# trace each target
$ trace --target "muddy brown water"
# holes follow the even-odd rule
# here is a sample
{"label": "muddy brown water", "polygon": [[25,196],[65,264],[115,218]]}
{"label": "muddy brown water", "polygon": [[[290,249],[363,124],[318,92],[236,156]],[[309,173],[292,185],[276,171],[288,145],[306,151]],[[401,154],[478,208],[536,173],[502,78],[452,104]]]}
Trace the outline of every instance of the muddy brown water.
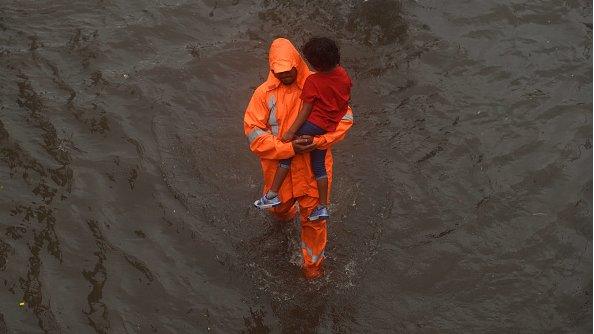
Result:
{"label": "muddy brown water", "polygon": [[[13,333],[284,333],[305,332],[330,333],[590,333],[592,329],[592,6],[590,1],[327,1],[322,3],[294,1],[46,1],[6,1],[0,5],[0,332]],[[335,147],[335,179],[326,276],[310,283],[300,277],[297,224],[280,225],[249,206],[262,186],[257,159],[248,151],[241,118],[252,91],[267,76],[267,49],[274,36],[286,36],[299,46],[312,34],[334,37],[342,47],[343,63],[355,81],[352,102],[356,123],[346,140]]]}

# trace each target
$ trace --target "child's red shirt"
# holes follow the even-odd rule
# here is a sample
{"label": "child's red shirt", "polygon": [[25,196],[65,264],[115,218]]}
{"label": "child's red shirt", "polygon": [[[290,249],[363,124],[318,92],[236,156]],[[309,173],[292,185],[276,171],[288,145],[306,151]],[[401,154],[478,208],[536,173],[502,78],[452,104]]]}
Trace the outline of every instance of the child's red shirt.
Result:
{"label": "child's red shirt", "polygon": [[334,69],[328,72],[321,72],[315,73],[306,78],[302,91],[301,98],[304,102],[312,104],[312,110],[307,120],[319,127],[329,132],[334,131],[342,118],[346,113],[349,101],[352,84],[351,80],[343,66],[337,65]]}

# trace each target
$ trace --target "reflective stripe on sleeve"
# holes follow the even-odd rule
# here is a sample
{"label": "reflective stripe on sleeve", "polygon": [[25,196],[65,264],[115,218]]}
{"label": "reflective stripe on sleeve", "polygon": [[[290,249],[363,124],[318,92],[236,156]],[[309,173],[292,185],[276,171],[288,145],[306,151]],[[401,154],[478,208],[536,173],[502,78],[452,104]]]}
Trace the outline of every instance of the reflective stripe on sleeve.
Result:
{"label": "reflective stripe on sleeve", "polygon": [[342,120],[348,120],[353,121],[353,114],[351,113],[347,113],[343,116]]}
{"label": "reflective stripe on sleeve", "polygon": [[247,136],[250,145],[256,138],[257,138],[262,135],[267,133],[261,129],[257,127],[255,127]]}
{"label": "reflective stripe on sleeve", "polygon": [[271,95],[268,101],[268,106],[270,114],[269,115],[268,125],[270,126],[272,134],[276,136],[277,136],[279,131],[278,126],[278,122],[276,116],[276,99],[274,95]]}

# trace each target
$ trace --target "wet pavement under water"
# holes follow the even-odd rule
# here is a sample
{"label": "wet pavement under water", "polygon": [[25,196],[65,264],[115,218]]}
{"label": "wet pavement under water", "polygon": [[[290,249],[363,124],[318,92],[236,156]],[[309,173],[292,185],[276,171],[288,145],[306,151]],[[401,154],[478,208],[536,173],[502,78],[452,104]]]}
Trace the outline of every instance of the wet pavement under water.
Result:
{"label": "wet pavement under water", "polygon": [[[591,333],[592,322],[592,3],[588,1],[325,1],[95,1],[24,1],[0,2],[0,332],[15,333],[249,333],[284,332],[353,333],[376,332],[425,333]],[[315,34],[335,38],[342,47],[342,62],[354,80],[352,103],[356,123],[346,139],[335,147],[335,175],[325,277],[310,283],[300,275],[297,224],[277,224],[249,205],[260,194],[261,178],[258,161],[248,150],[242,127],[243,112],[252,92],[267,76],[267,49],[273,37],[286,36],[298,46]]]}

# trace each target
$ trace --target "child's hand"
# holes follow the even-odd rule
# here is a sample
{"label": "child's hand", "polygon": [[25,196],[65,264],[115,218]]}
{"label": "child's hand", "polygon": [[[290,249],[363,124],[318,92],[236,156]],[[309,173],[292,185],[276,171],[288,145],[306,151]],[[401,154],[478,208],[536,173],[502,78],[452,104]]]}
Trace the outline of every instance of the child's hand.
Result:
{"label": "child's hand", "polygon": [[294,137],[294,133],[288,131],[284,133],[281,140],[284,142],[291,142]]}
{"label": "child's hand", "polygon": [[314,137],[310,135],[302,135],[297,138],[300,139],[304,140],[307,145],[308,143],[308,145],[313,143],[313,141]]}

